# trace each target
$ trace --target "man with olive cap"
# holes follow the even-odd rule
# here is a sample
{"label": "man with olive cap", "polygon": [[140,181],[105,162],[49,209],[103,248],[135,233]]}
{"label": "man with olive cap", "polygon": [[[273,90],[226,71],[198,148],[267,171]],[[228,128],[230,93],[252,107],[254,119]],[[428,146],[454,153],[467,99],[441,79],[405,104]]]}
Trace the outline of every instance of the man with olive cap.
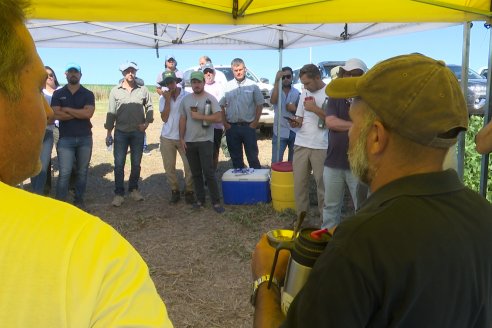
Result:
{"label": "man with olive cap", "polygon": [[[328,132],[328,138],[329,142],[324,163],[323,175],[323,179],[325,191],[324,196],[323,217],[322,228],[332,229],[340,223],[342,206],[344,201],[345,191],[346,184],[351,195],[354,206],[357,210],[358,205],[357,190],[358,184],[358,180],[351,171],[348,160],[348,132],[352,124],[348,110],[350,106],[349,99],[329,97],[325,121]],[[353,58],[346,61],[345,65],[339,67],[338,72],[338,78],[349,78],[363,75],[368,70],[366,65],[361,59]]]}
{"label": "man with olive cap", "polygon": [[115,195],[111,205],[117,207],[121,206],[124,201],[125,192],[124,179],[124,169],[128,148],[130,148],[131,169],[128,186],[128,190],[130,197],[135,201],[141,201],[144,199],[139,190],[138,183],[140,176],[141,167],[140,166],[142,157],[145,131],[149,124],[153,122],[153,108],[150,93],[146,87],[138,85],[135,78],[138,67],[135,62],[124,62],[120,67],[124,80],[110,91],[109,100],[109,106],[105,124],[104,126],[107,130],[107,139],[112,138],[112,132],[115,128],[114,139],[114,145],[113,149],[114,157]]}
{"label": "man with olive cap", "polygon": [[82,75],[80,66],[75,63],[69,63],[65,69],[67,84],[53,93],[51,104],[56,119],[59,120],[59,140],[56,147],[58,156],[59,168],[59,174],[56,191],[56,198],[65,202],[68,195],[69,183],[72,169],[75,165],[76,176],[74,200],[74,205],[85,209],[84,197],[87,181],[88,170],[91,157],[93,144],[92,133],[92,125],[89,119],[93,116],[95,109],[95,98],[93,92],[83,87],[80,83]]}
{"label": "man with olive cap", "polygon": [[[284,320],[283,327],[492,327],[492,206],[487,200],[465,187],[454,170],[443,170],[442,165],[449,147],[455,143],[460,132],[466,130],[468,125],[467,107],[459,82],[444,63],[418,54],[411,54],[392,58],[379,63],[362,76],[334,80],[326,88],[327,95],[336,98],[352,98],[349,114],[353,124],[349,132],[349,161],[355,175],[368,184],[372,193],[356,214],[339,225],[324,251],[317,260],[304,286],[293,300],[284,319],[279,304],[279,290],[261,283],[256,291],[255,324],[259,327],[277,327]],[[257,245],[253,257],[252,271],[254,280],[270,273],[274,251],[264,236]],[[281,282],[285,274],[285,264],[274,273],[276,279]],[[281,253],[279,260],[284,263],[286,255]]]}
{"label": "man with olive cap", "polygon": [[176,77],[175,73],[170,71],[165,71],[162,75],[159,85],[165,88],[159,100],[159,110],[163,124],[160,139],[160,149],[168,184],[171,189],[171,194],[170,203],[175,204],[179,202],[181,195],[176,168],[176,154],[179,153],[184,166],[185,194],[185,202],[191,205],[195,201],[192,175],[185,151],[180,142],[179,133],[179,126],[180,116],[179,107],[184,97],[189,94],[185,89],[177,86],[183,79]]}

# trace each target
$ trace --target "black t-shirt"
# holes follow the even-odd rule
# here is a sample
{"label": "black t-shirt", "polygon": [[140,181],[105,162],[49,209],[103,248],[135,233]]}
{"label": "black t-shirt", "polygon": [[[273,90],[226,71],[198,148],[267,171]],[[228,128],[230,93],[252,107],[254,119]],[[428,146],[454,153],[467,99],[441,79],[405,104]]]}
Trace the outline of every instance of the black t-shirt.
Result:
{"label": "black t-shirt", "polygon": [[[329,128],[327,154],[324,165],[328,167],[347,170],[350,169],[347,152],[348,152],[348,131],[335,131]],[[350,105],[346,99],[335,99],[329,98],[326,114],[328,116],[336,116],[336,117],[346,121],[351,121],[349,114],[349,109]]]}
{"label": "black t-shirt", "polygon": [[[53,94],[51,102],[51,106],[70,107],[74,109],[82,109],[87,105],[95,106],[95,98],[92,92],[82,86],[73,94],[70,91],[66,85],[60,89],[56,90]],[[92,125],[89,119],[72,119],[70,120],[60,121],[59,128],[59,137],[80,137],[93,135],[91,129]]]}
{"label": "black t-shirt", "polygon": [[284,327],[444,327],[449,328],[492,327],[492,205],[482,197],[462,185],[454,170],[443,172],[409,176],[390,183],[372,194],[355,216],[341,223],[324,252],[317,261],[306,284],[291,304]]}

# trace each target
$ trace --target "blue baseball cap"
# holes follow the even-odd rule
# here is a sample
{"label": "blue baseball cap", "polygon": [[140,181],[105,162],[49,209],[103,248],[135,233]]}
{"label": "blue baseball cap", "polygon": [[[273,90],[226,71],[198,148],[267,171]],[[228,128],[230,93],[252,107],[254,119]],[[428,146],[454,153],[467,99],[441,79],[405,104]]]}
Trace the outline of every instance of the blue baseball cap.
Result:
{"label": "blue baseball cap", "polygon": [[80,65],[77,64],[72,62],[73,63],[68,63],[65,68],[65,72],[69,71],[70,69],[74,69],[78,71],[79,72],[81,72],[81,68]]}

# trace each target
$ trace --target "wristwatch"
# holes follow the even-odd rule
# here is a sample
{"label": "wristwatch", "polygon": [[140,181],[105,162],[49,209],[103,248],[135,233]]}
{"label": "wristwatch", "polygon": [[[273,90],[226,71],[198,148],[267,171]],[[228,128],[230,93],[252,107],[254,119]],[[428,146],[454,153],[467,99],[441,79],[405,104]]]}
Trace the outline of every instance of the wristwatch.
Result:
{"label": "wristwatch", "polygon": [[[260,285],[264,283],[269,281],[270,277],[270,275],[268,274],[262,276],[253,282],[252,287],[253,287],[253,291],[251,296],[250,301],[253,306],[255,306],[257,292]],[[279,289],[279,285],[277,280],[274,276],[272,279],[272,284],[278,289]]]}

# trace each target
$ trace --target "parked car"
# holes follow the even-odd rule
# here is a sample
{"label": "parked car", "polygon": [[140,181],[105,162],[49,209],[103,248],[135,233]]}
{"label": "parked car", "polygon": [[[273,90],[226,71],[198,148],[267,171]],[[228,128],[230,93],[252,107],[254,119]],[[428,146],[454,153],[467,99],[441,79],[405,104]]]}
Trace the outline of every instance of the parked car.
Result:
{"label": "parked car", "polygon": [[[469,115],[484,115],[485,105],[486,100],[487,80],[482,76],[478,73],[469,68],[468,73],[468,82],[467,105]],[[455,65],[451,64],[447,66],[455,75],[460,82],[461,80],[461,71],[462,67],[459,65]]]}
{"label": "parked car", "polygon": [[[273,125],[274,119],[274,111],[272,106],[270,102],[270,92],[273,88],[273,85],[269,84],[268,79],[264,78],[258,78],[256,74],[248,68],[246,72],[246,77],[256,83],[260,89],[262,93],[264,98],[263,109],[262,114],[259,121],[258,128],[263,132],[267,133],[271,133]],[[198,66],[190,68],[183,73],[183,78],[185,82],[185,89],[190,92],[192,92],[191,89],[190,77],[191,73],[199,68]],[[232,80],[234,77],[232,70],[230,66],[214,66],[214,70],[215,69],[223,73],[228,81]]]}
{"label": "parked car", "polygon": [[486,67],[482,67],[477,70],[477,71],[483,78],[487,79],[488,69],[488,67],[484,66]]}
{"label": "parked car", "polygon": [[[345,61],[322,61],[317,64],[318,68],[319,69],[321,74],[321,78],[325,84],[328,84],[331,80],[331,76],[330,74],[332,69],[337,66],[343,66],[345,63]],[[293,86],[301,92],[302,92],[304,88],[300,80],[299,74],[300,70],[300,68],[293,70]]]}

